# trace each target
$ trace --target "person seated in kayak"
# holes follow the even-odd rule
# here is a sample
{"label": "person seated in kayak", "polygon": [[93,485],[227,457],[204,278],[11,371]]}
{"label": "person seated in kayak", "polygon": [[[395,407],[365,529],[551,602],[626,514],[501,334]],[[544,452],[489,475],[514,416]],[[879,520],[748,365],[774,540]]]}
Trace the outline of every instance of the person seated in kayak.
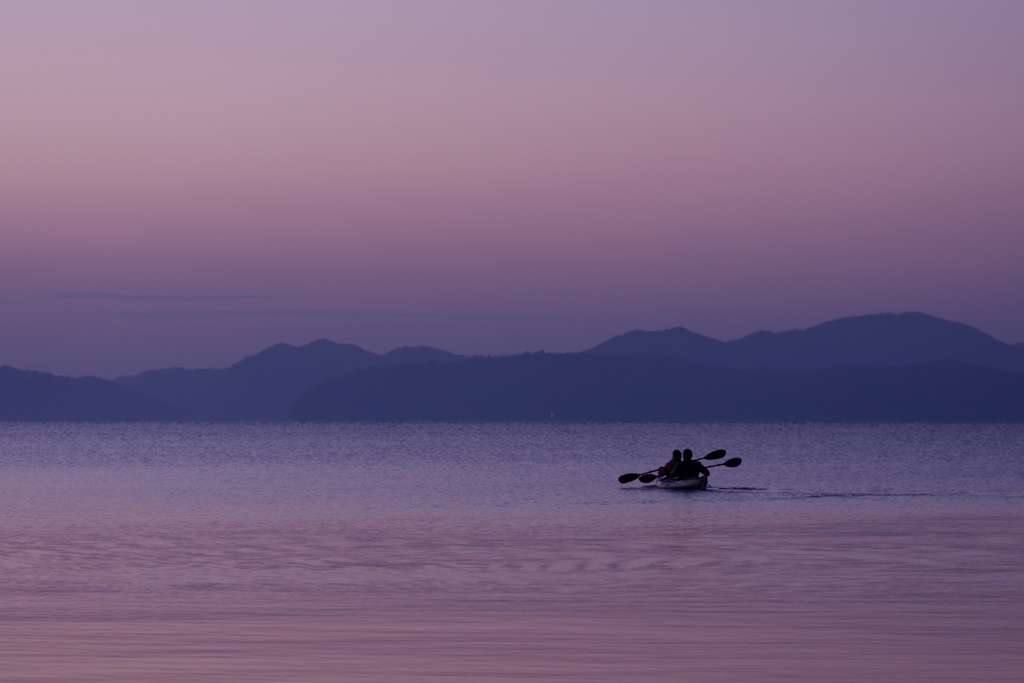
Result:
{"label": "person seated in kayak", "polygon": [[673,452],[673,459],[659,470],[659,475],[674,479],[682,479],[695,478],[702,475],[707,476],[710,471],[698,461],[692,459],[693,453],[691,449],[686,449],[681,453],[677,450]]}
{"label": "person seated in kayak", "polygon": [[666,477],[670,476],[670,473],[674,471],[680,462],[681,464],[682,452],[677,449],[672,452],[672,459],[666,463],[666,464],[659,468],[657,473],[659,477]]}

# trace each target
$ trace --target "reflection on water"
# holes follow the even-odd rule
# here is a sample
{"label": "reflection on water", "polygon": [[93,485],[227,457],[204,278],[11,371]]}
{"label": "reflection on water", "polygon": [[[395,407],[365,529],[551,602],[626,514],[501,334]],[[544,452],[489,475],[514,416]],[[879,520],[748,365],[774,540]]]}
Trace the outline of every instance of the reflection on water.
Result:
{"label": "reflection on water", "polygon": [[[706,425],[695,428],[661,425],[320,425],[3,426],[2,498],[0,502],[0,644],[6,681],[439,681],[564,680],[568,681],[775,680],[1012,681],[1024,665],[1024,548],[1019,427],[989,427]],[[745,458],[743,468],[713,474],[714,491],[685,493],[616,484],[615,476],[658,461],[678,443],[711,449],[724,445]],[[980,443],[986,444],[984,465],[950,481],[949,468]]]}

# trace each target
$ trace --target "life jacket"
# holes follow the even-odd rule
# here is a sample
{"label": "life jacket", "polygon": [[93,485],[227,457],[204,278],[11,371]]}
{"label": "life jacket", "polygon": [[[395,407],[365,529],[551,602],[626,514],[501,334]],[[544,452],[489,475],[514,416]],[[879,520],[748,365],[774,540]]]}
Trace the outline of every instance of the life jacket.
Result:
{"label": "life jacket", "polygon": [[665,476],[669,478],[679,478],[679,473],[681,469],[682,461],[672,460],[665,468]]}

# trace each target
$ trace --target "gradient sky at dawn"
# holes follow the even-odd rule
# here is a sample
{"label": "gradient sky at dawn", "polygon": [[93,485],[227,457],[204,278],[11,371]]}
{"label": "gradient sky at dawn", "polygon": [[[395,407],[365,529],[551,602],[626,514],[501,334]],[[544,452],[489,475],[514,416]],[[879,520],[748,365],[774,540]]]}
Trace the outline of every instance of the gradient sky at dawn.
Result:
{"label": "gradient sky at dawn", "polygon": [[222,367],[278,341],[300,344],[324,337],[381,352],[403,345],[430,345],[461,353],[582,350],[623,331],[679,326],[722,339],[873,312],[917,310],[973,325],[1009,343],[1024,337],[1024,2],[923,0],[726,2],[563,0],[367,2],[220,0],[149,2],[101,0],[5,0],[0,15],[0,364],[72,375],[115,376],[163,366]]}

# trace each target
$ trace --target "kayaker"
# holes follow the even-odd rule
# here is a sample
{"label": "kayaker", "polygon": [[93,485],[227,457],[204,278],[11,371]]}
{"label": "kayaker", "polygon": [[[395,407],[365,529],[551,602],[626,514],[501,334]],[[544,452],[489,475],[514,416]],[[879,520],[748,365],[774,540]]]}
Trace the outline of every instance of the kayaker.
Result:
{"label": "kayaker", "polygon": [[676,465],[668,476],[678,479],[691,478],[695,478],[702,475],[705,476],[709,475],[709,470],[700,462],[692,459],[693,455],[692,449],[685,449],[682,455],[682,460]]}
{"label": "kayaker", "polygon": [[669,461],[658,470],[658,476],[667,477],[672,476],[672,474],[682,462],[681,458],[683,454],[680,450],[676,449],[673,452],[671,461]]}

